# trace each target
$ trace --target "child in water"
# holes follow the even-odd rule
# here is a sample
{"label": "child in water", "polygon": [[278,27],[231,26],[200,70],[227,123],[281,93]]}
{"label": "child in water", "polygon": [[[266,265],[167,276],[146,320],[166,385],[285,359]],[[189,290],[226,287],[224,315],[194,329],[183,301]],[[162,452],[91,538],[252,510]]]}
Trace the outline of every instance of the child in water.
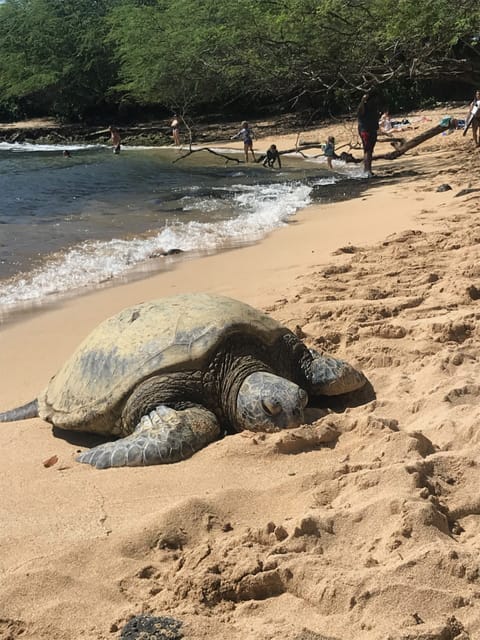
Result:
{"label": "child in water", "polygon": [[275,144],[272,144],[267,151],[263,164],[264,167],[269,166],[267,167],[273,168],[276,161],[278,164],[278,168],[281,168],[281,162],[280,155]]}
{"label": "child in water", "polygon": [[327,165],[330,170],[333,170],[332,163],[332,159],[336,157],[335,150],[335,140],[334,136],[329,136],[326,143],[324,147],[324,154],[327,159]]}
{"label": "child in water", "polygon": [[243,140],[244,144],[245,162],[248,163],[248,155],[250,151],[253,161],[256,162],[255,155],[253,149],[253,140],[254,134],[247,121],[242,121],[242,129],[235,135],[230,138],[233,140],[240,138]]}

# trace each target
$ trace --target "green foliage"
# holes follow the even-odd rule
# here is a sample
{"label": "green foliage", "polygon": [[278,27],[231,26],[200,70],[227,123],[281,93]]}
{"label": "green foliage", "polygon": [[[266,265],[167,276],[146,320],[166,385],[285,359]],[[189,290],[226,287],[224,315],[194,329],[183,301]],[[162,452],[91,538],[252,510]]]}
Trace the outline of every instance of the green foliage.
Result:
{"label": "green foliage", "polygon": [[480,84],[480,4],[475,0],[279,0],[7,0],[0,8],[0,105],[31,105],[67,117],[82,117],[121,101],[192,113],[235,108],[256,109],[270,103],[292,109],[297,105],[344,111],[355,107],[360,92],[377,85],[391,108],[410,105],[423,99],[429,81]]}
{"label": "green foliage", "polygon": [[3,101],[14,99],[41,104],[53,114],[68,117],[79,117],[88,110],[104,102],[106,93],[115,80],[115,68],[112,59],[112,52],[105,43],[107,28],[105,16],[115,3],[110,0],[8,0],[0,9],[0,92]]}

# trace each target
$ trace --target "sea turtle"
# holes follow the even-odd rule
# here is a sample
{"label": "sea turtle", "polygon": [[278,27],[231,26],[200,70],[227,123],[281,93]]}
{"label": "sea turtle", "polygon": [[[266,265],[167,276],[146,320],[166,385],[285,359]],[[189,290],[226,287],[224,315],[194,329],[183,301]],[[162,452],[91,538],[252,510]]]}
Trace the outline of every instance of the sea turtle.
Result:
{"label": "sea turtle", "polygon": [[0,421],[9,421],[39,416],[57,427],[104,434],[122,438],[95,447],[80,454],[77,459],[99,468],[144,465],[175,462],[186,458],[224,433],[244,430],[273,431],[301,425],[308,396],[344,394],[362,387],[366,380],[363,374],[344,361],[309,350],[295,334],[269,316],[242,302],[226,297],[202,293],[173,296],[133,306],[104,321],[86,338],[38,397],[28,404],[0,414]]}

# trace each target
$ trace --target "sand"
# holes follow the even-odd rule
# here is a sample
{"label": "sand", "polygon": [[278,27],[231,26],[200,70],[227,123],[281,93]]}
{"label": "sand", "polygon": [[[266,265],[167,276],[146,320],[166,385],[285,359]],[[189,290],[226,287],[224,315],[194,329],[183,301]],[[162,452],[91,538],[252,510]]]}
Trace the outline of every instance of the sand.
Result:
{"label": "sand", "polygon": [[[479,402],[480,230],[478,178],[480,151],[459,132],[438,137],[398,160],[373,165],[378,177],[357,200],[309,207],[260,244],[201,258],[173,262],[169,271],[65,301],[1,326],[1,409],[33,399],[75,347],[98,322],[128,305],[172,293],[204,290],[238,297],[304,334],[306,344],[347,359],[365,372],[370,391],[356,407],[309,410],[306,426],[276,434],[239,433],[216,442],[185,461],[172,465],[100,471],[75,462],[75,455],[94,441],[79,433],[56,438],[49,425],[38,419],[1,425],[2,464],[0,468],[0,639],[114,640],[131,617],[142,613],[175,618],[185,639],[387,640],[480,638],[480,466]],[[346,126],[317,132],[322,139],[333,131],[341,145]],[[288,138],[274,140],[281,150],[292,142]],[[442,182],[453,189],[436,192]],[[258,148],[269,146],[266,139],[257,142]],[[181,637],[174,633],[149,638]]]}

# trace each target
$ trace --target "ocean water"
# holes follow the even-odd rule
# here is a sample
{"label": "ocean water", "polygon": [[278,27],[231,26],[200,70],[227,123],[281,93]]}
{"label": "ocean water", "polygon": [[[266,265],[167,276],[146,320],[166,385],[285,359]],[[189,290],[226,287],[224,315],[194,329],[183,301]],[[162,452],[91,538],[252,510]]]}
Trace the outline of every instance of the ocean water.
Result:
{"label": "ocean water", "polygon": [[[358,167],[339,169],[340,174],[328,172],[323,160],[310,162],[285,157],[283,170],[272,171],[257,165],[235,164],[201,151],[178,161],[181,153],[171,148],[124,147],[118,156],[105,146],[61,146],[0,143],[0,321],[15,311],[40,305],[64,295],[74,295],[86,289],[137,276],[147,270],[160,270],[186,255],[212,253],[237,245],[258,242],[273,230],[288,223],[289,218],[310,203],[312,191],[341,179],[358,177]],[[63,157],[63,149],[68,149],[72,157]]]}

